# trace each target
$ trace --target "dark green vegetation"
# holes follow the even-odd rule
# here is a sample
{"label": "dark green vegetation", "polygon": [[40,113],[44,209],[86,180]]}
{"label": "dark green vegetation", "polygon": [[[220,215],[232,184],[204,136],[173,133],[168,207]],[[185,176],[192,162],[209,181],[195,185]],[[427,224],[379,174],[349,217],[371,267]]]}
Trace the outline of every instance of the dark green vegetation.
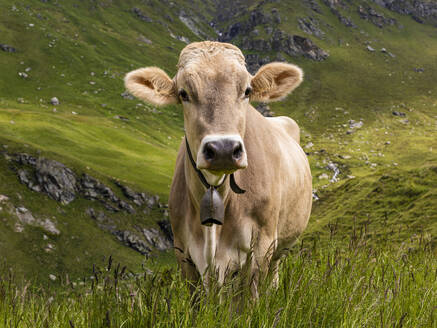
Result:
{"label": "dark green vegetation", "polygon": [[[242,1],[194,1],[189,4],[181,1],[51,1],[0,1],[0,43],[16,47],[14,54],[0,50],[0,152],[33,154],[60,161],[80,174],[88,173],[114,189],[114,178],[135,189],[157,194],[166,202],[178,145],[183,135],[183,115],[180,107],[154,108],[141,102],[122,97],[124,74],[135,68],[152,65],[161,67],[171,76],[175,73],[178,54],[185,45],[181,36],[193,41],[218,38],[214,29],[226,33],[232,24],[248,21],[254,11],[269,15],[275,7],[281,19],[272,26],[289,34],[308,37],[318,46],[329,53],[329,58],[320,62],[271,50],[244,49],[244,53],[274,60],[279,54],[286,60],[301,66],[305,72],[305,82],[283,102],[271,104],[270,109],[278,115],[287,115],[295,119],[302,129],[301,144],[309,155],[317,197],[309,225],[303,239],[306,251],[295,250],[281,268],[281,283],[278,291],[271,291],[256,304],[244,303],[240,316],[231,317],[228,302],[219,307],[216,296],[202,296],[200,305],[192,307],[186,287],[178,275],[171,255],[159,256],[156,272],[141,279],[120,280],[118,292],[114,293],[112,277],[103,287],[102,278],[90,288],[93,263],[102,263],[111,255],[134,272],[142,272],[143,257],[100,228],[86,213],[87,208],[105,211],[100,204],[80,198],[65,206],[43,194],[31,191],[19,181],[4,153],[0,153],[0,194],[10,198],[7,202],[0,201],[0,258],[5,259],[5,267],[13,266],[16,279],[0,274],[1,325],[26,327],[35,320],[42,326],[68,326],[69,319],[75,327],[90,326],[100,327],[105,319],[117,326],[149,326],[153,325],[208,326],[231,324],[238,326],[337,326],[435,326],[437,217],[437,29],[430,17],[421,25],[409,15],[402,15],[378,6],[371,1],[344,1],[348,5],[335,9],[356,24],[356,28],[346,27],[324,1],[283,0],[278,2]],[[59,235],[48,234],[40,227],[26,226],[23,232],[16,232],[14,210],[22,205],[30,210],[36,218],[52,218],[60,231]],[[120,227],[154,226],[161,213],[108,214]],[[359,16],[358,5],[369,6],[397,23],[380,28]],[[21,277],[47,284],[51,273],[63,281],[61,290],[22,289]],[[324,37],[309,36],[299,28],[299,19],[311,17],[317,20]],[[269,39],[269,24],[259,23],[249,35],[250,41]],[[72,290],[64,283],[67,273],[72,282],[87,276],[85,285]],[[367,246],[350,246],[350,242],[363,234]],[[235,36],[232,41],[242,47],[246,33]],[[334,176],[331,163],[340,169],[337,182],[328,182]],[[49,102],[52,97],[58,97],[61,104],[54,106]],[[312,10],[309,3],[318,3],[319,12]],[[46,252],[49,243],[55,248]]]}

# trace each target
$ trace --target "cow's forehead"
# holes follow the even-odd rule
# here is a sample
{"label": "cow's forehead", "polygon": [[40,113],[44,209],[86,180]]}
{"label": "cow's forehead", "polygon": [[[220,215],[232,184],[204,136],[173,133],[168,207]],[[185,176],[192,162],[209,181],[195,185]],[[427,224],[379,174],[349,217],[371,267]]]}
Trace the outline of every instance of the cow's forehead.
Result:
{"label": "cow's forehead", "polygon": [[203,42],[198,42],[187,45],[181,52],[178,64],[178,69],[183,70],[190,67],[203,66],[202,68],[210,67],[212,69],[220,63],[221,64],[227,63],[241,66],[242,69],[245,69],[245,58],[241,51],[235,46],[231,44],[209,41],[205,41]]}

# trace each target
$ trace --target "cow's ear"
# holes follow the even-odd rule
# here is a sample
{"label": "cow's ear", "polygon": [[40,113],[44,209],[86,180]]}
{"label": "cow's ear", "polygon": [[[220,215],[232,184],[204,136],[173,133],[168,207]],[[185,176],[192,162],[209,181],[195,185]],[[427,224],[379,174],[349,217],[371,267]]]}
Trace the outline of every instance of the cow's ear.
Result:
{"label": "cow's ear", "polygon": [[124,79],[126,89],[134,96],[156,106],[161,106],[178,103],[178,98],[175,83],[162,69],[155,67],[148,67],[146,68],[142,68],[129,72]]}
{"label": "cow's ear", "polygon": [[291,64],[275,62],[273,63],[267,64],[261,67],[252,79],[251,84],[252,90],[250,98],[251,101],[269,102],[276,101],[283,99],[303,81],[303,71],[298,67]]}

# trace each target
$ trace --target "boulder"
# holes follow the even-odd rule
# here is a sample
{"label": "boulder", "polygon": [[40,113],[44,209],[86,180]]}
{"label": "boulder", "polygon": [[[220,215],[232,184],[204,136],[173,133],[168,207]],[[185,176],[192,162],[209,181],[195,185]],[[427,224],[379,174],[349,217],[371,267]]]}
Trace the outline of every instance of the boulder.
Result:
{"label": "boulder", "polygon": [[63,164],[56,161],[43,158],[39,158],[36,163],[35,174],[38,184],[41,186],[43,191],[48,194],[51,198],[67,205],[75,199],[77,190],[76,185],[77,180],[74,172]]}
{"label": "boulder", "polygon": [[57,97],[53,97],[50,99],[50,103],[55,106],[59,105],[60,103],[58,98]]}
{"label": "boulder", "polygon": [[0,44],[0,49],[6,52],[13,53],[17,52],[15,51],[17,50],[13,47],[9,45],[5,44]]}
{"label": "boulder", "polygon": [[404,117],[406,117],[406,114],[404,112],[394,111],[391,113],[395,116]]}

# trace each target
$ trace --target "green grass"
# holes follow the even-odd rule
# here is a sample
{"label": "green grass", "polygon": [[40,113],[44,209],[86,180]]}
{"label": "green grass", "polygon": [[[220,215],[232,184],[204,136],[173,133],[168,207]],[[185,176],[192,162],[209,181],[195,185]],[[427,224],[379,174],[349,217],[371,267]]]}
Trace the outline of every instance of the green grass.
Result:
{"label": "green grass", "polygon": [[399,248],[373,248],[368,243],[368,235],[350,235],[348,246],[340,246],[332,242],[329,247],[321,247],[314,244],[302,244],[281,264],[279,285],[276,290],[264,281],[261,286],[259,299],[255,301],[251,298],[247,289],[236,289],[234,284],[241,284],[238,277],[221,288],[214,287],[207,293],[201,284],[195,285],[193,295],[190,291],[190,287],[174,267],[156,267],[153,272],[128,279],[123,269],[111,262],[95,268],[93,277],[82,282],[63,280],[62,287],[37,288],[15,278],[13,272],[4,272],[0,277],[0,324],[7,327],[239,327],[437,327],[436,309],[437,289],[437,262],[427,239]]}

